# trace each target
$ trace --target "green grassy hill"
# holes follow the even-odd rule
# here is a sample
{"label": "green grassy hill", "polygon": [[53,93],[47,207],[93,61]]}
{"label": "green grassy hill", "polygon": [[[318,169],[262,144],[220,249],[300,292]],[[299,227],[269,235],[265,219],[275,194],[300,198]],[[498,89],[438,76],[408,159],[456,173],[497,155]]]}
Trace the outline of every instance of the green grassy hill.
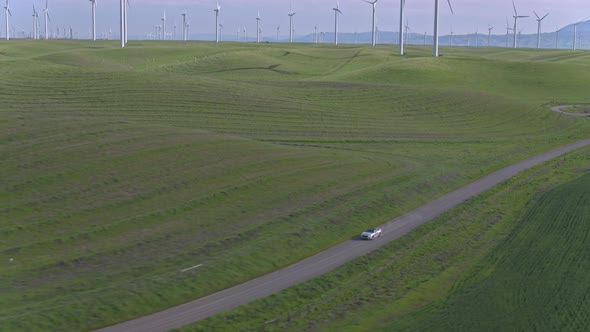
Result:
{"label": "green grassy hill", "polygon": [[589,279],[588,272],[590,259],[588,251],[590,227],[590,172],[563,185],[543,195],[531,206],[517,222],[516,228],[492,253],[485,257],[467,273],[446,298],[429,306],[424,310],[408,316],[383,329],[400,331],[405,328],[416,331],[497,330],[577,331],[584,330],[590,324],[588,290]]}
{"label": "green grassy hill", "polygon": [[[588,136],[590,124],[586,119],[575,119],[551,112],[546,105],[587,103],[588,53],[557,51],[449,50],[442,59],[431,59],[426,48],[410,48],[408,57],[393,56],[390,48],[231,44],[134,42],[123,51],[110,42],[13,42],[0,44],[0,140],[2,149],[0,199],[0,263],[0,329],[75,330],[99,327],[193,299],[284,266],[351,237],[367,226],[381,223],[499,167],[546,149]],[[204,266],[183,274],[179,270],[199,264]]]}

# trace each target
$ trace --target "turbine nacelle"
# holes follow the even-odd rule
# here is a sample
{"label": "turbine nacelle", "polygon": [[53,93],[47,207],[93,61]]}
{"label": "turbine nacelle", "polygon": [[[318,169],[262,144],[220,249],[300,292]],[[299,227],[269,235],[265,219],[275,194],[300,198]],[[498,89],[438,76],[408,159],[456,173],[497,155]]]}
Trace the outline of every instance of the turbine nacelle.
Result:
{"label": "turbine nacelle", "polygon": [[533,12],[537,18],[537,21],[541,21],[546,18],[549,14],[548,12],[545,16],[542,17],[539,17],[539,16],[534,10]]}

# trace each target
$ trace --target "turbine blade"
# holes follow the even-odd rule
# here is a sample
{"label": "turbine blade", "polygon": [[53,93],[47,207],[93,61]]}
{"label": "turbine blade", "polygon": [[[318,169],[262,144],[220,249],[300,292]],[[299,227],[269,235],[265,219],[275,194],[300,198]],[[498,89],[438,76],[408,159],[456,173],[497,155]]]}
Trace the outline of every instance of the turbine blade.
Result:
{"label": "turbine blade", "polygon": [[539,15],[534,11],[533,12],[537,18],[538,19],[540,19]]}
{"label": "turbine blade", "polygon": [[541,18],[541,20],[542,20],[548,16],[549,14],[548,12],[546,15]]}
{"label": "turbine blade", "polygon": [[515,14],[515,16],[519,16],[518,15],[514,1],[514,0],[512,2]]}
{"label": "turbine blade", "polygon": [[450,0],[447,0],[449,8],[450,8],[452,14],[454,15],[454,13]]}

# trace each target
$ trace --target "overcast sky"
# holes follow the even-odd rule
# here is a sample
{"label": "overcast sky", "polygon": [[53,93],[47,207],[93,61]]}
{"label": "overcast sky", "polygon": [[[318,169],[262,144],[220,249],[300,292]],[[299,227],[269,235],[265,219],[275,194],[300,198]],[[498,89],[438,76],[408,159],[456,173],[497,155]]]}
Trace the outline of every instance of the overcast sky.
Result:
{"label": "overcast sky", "polygon": [[[160,23],[166,9],[167,15],[167,28],[171,33],[175,23],[181,32],[181,13],[186,11],[190,20],[191,34],[214,33],[216,0],[130,0],[131,6],[128,14],[129,35],[141,36],[154,31],[154,27]],[[488,25],[495,27],[493,34],[506,33],[506,17],[512,22],[513,10],[511,0],[452,0],[455,15],[451,15],[445,0],[441,0],[441,17],[440,26],[442,34],[450,34],[451,26],[456,34],[474,33],[476,29],[487,32]],[[288,36],[290,0],[220,0],[221,10],[220,18],[224,26],[224,33],[236,33],[238,27],[244,26],[254,34],[258,9],[262,18],[264,36],[276,36],[276,26],[281,26],[281,35]],[[519,14],[534,17],[533,10],[542,16],[549,12],[549,16],[543,21],[543,31],[549,32],[590,16],[590,0],[516,0]],[[49,0],[50,29],[72,27],[78,37],[88,38],[91,19],[91,4],[89,0]],[[333,32],[335,1],[317,0],[293,0],[293,10],[297,12],[294,23],[297,35],[312,34],[316,23],[320,31]],[[371,30],[371,6],[361,0],[340,0],[340,8],[344,14],[340,20],[340,32],[363,32]],[[406,0],[406,12],[409,25],[414,32],[432,34],[433,24],[434,0]],[[9,0],[12,14],[10,25],[20,34],[24,30],[28,36],[32,28],[32,9],[33,3],[39,12],[43,28],[42,10],[45,6],[45,0]],[[118,30],[118,0],[97,0],[97,31],[99,35],[112,29],[115,34]],[[379,0],[377,6],[377,24],[380,31],[398,31],[400,0]],[[523,33],[536,33],[537,24],[533,17],[518,21],[524,29]],[[0,35],[5,35],[4,13],[1,14]],[[3,8],[6,0],[1,0]]]}

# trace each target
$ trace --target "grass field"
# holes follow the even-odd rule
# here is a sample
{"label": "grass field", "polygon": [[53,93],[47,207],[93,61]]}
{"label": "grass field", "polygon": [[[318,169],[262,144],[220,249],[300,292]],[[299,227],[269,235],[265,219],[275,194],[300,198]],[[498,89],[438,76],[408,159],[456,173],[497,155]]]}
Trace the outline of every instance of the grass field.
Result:
{"label": "grass field", "polygon": [[215,316],[179,330],[190,331],[232,330],[237,331],[530,331],[583,331],[589,322],[590,302],[588,298],[587,251],[590,226],[588,219],[590,203],[590,148],[586,148],[525,172],[413,231],[402,239],[390,243],[368,256],[362,257],[323,276],[272,296]]}
{"label": "grass field", "polygon": [[[368,226],[381,223],[484,174],[535,153],[588,136],[590,124],[586,119],[576,119],[550,112],[547,105],[588,103],[590,54],[586,52],[452,49],[439,59],[429,58],[427,48],[410,48],[408,57],[393,56],[391,49],[356,46],[274,45],[133,42],[124,51],[107,42],[13,42],[0,44],[0,140],[2,148],[0,202],[0,330],[76,330],[96,328],[193,299],[284,266],[344,240]],[[183,274],[179,270],[199,264],[204,266]]]}

